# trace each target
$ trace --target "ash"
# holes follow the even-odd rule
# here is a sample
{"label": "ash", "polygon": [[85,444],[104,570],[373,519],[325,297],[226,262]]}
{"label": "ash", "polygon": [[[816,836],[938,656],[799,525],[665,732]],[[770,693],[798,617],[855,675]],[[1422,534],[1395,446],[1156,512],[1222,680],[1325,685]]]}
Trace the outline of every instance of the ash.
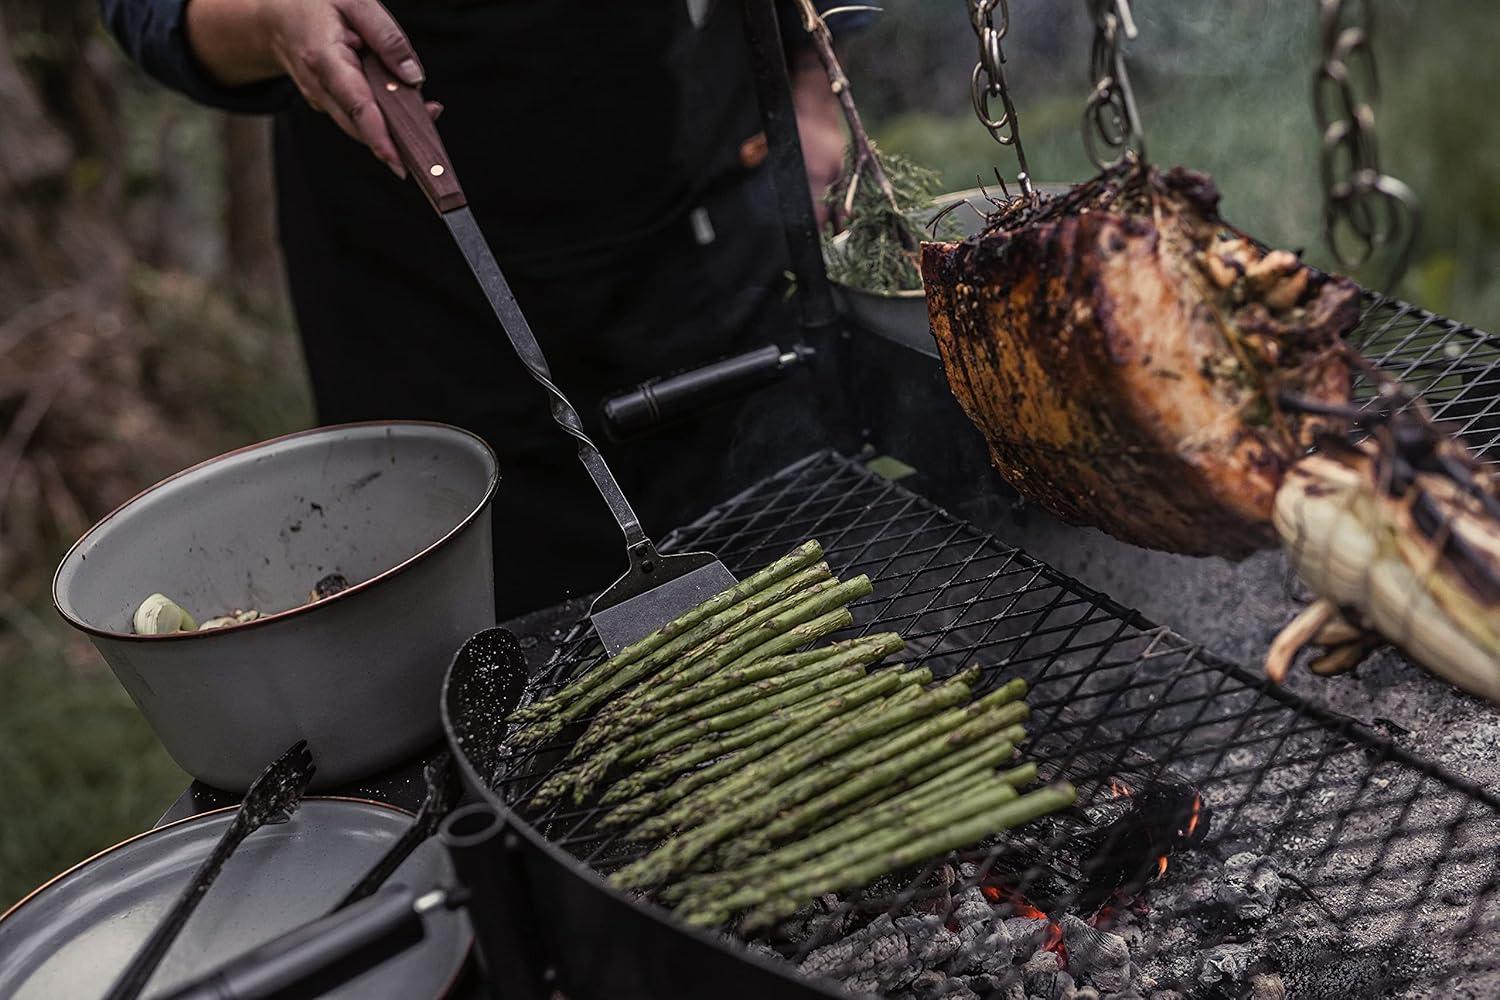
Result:
{"label": "ash", "polygon": [[[1086,918],[1068,912],[1054,918],[1003,900],[973,862],[947,866],[937,879],[951,883],[945,894],[912,903],[902,915],[860,920],[846,902],[829,895],[783,926],[779,942],[751,944],[751,948],[783,958],[798,956],[797,939],[836,940],[811,949],[797,960],[801,973],[835,981],[855,994],[873,994],[905,1000],[1001,998],[1005,1000],[1170,1000],[1187,997],[1244,997],[1274,1000],[1290,995],[1256,933],[1283,908],[1283,880],[1260,858],[1242,853],[1221,866],[1210,864],[1185,885],[1185,895],[1163,897],[1168,906],[1148,906],[1149,891],[1118,907],[1103,907]],[[1191,905],[1198,918],[1184,922],[1173,903]]]}
{"label": "ash", "polygon": [[934,998],[1032,1000],[1267,1000],[1366,997],[1493,997],[1500,984],[1492,975],[1469,973],[1462,988],[1437,981],[1429,969],[1452,914],[1438,914],[1424,924],[1428,931],[1394,945],[1381,923],[1334,920],[1332,902],[1320,898],[1303,877],[1254,852],[1237,852],[1220,861],[1208,847],[1173,856],[1169,872],[1131,895],[1118,894],[1089,913],[1053,911],[1050,916],[1000,890],[982,867],[970,862],[943,865],[932,878],[940,891],[917,898],[898,911],[869,916],[875,890],[854,901],[829,894],[785,923],[771,940],[750,943],[751,949],[795,963],[802,973],[835,982],[854,994],[917,1000]]}

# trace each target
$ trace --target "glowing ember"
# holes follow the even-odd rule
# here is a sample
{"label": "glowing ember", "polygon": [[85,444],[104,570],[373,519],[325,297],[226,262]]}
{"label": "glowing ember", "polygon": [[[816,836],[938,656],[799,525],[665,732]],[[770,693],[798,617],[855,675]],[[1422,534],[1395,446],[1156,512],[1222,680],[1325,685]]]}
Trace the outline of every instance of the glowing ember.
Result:
{"label": "glowing ember", "polygon": [[1186,837],[1191,838],[1199,825],[1202,808],[1202,801],[1201,796],[1195,794],[1191,809],[1190,816],[1186,829]]}
{"label": "glowing ember", "polygon": [[1015,916],[1036,920],[1042,920],[1048,923],[1047,937],[1039,950],[1057,953],[1060,970],[1067,968],[1067,954],[1061,926],[1046,913],[1032,904],[1019,892],[1001,885],[987,884],[980,888],[986,897],[992,901],[1007,904]]}
{"label": "glowing ember", "polygon": [[1157,877],[1159,878],[1165,875],[1169,866],[1169,860],[1167,855],[1161,855],[1158,860],[1158,866]]}
{"label": "glowing ember", "polygon": [[1114,797],[1131,797],[1133,793],[1128,785],[1116,778],[1111,777],[1109,781],[1109,786]]}

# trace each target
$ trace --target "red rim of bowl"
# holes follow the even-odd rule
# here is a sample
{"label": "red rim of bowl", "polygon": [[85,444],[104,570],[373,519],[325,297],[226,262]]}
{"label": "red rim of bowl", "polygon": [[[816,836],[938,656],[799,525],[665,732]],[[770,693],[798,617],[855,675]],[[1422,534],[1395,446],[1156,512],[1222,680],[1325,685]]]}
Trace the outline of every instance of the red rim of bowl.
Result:
{"label": "red rim of bowl", "polygon": [[[405,420],[362,421],[311,428],[268,439],[225,452],[183,469],[143,490],[122,503],[89,528],[68,550],[54,574],[51,595],[54,608],[73,627],[87,634],[121,641],[162,642],[204,639],[233,634],[290,618],[345,599],[379,584],[426,557],[472,524],[492,502],[499,485],[499,463],[493,449],[478,435],[457,426],[437,421]],[[351,429],[421,427],[449,431],[470,439],[481,447],[490,464],[489,476],[483,494],[473,509],[439,538],[398,564],[328,597],[260,617],[231,627],[201,631],[182,631],[153,635],[119,632],[92,625],[63,607],[58,594],[60,576],[77,551],[100,528],[142,498],[189,474],[231,458],[287,441]]]}

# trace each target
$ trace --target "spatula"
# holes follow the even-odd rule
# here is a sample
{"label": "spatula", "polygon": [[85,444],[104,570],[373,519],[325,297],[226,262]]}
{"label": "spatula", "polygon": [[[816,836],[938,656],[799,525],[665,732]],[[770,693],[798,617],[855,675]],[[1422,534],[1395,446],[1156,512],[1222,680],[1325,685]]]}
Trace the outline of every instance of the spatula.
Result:
{"label": "spatula", "polygon": [[515,351],[534,379],[550,394],[553,419],[577,441],[579,457],[625,537],[628,571],[594,600],[589,616],[602,645],[612,655],[736,583],[726,567],[710,552],[659,555],[600,452],[585,431],[576,410],[552,379],[545,357],[468,206],[447,153],[425,107],[420,91],[396,79],[372,52],[362,54],[363,69],[389,127],[401,160],[449,229],[479,283]]}

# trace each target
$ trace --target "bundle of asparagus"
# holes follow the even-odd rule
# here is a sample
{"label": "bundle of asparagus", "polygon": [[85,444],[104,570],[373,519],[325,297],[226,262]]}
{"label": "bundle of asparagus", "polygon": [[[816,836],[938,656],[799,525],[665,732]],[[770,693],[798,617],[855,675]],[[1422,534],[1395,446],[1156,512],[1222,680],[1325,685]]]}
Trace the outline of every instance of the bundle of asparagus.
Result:
{"label": "bundle of asparagus", "polygon": [[1075,792],[1064,783],[1023,794],[1037,768],[1011,762],[1029,712],[1019,678],[976,699],[977,666],[933,686],[930,669],[899,666],[870,669],[905,646],[898,634],[881,633],[796,653],[796,649],[853,623],[847,604],[873,592],[868,577],[837,581],[812,540],[555,693],[514,713],[512,744],[528,745],[554,738],[567,723],[589,721],[561,768],[532,795],[531,805],[544,807],[569,795],[580,804],[604,786],[597,799],[611,808],[598,822],[634,841],[667,840],[611,878],[619,887],[654,891],[694,925],[717,925],[744,910],[746,930],[780,920],[819,894],[861,887],[882,875],[971,843],[1071,803]]}

